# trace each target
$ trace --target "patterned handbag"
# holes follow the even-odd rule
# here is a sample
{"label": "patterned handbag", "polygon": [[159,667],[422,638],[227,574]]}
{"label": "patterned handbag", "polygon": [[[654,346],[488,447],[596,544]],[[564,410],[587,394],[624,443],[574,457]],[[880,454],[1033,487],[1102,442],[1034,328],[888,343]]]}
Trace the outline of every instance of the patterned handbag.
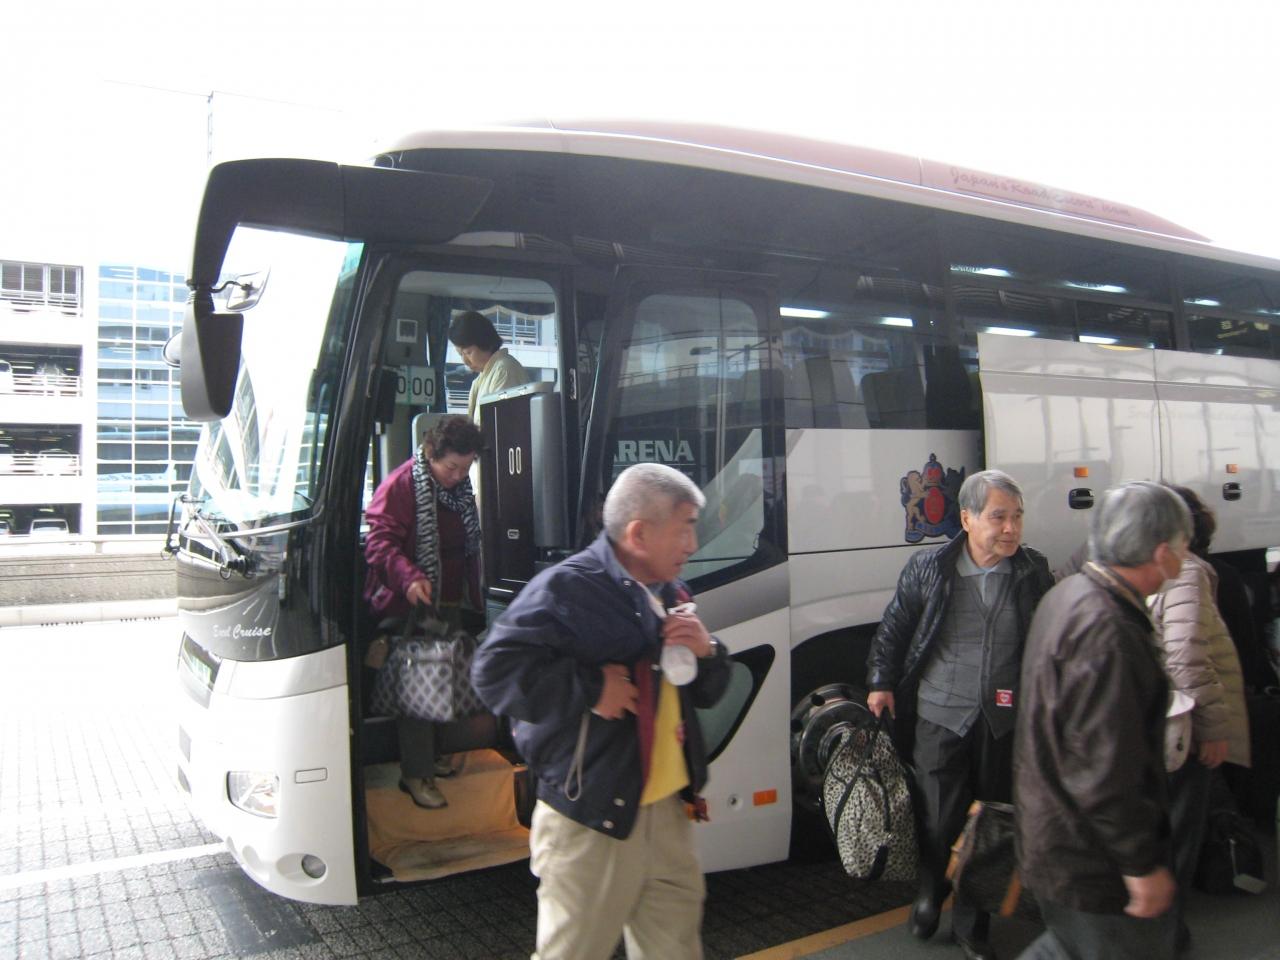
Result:
{"label": "patterned handbag", "polygon": [[1014,836],[1014,808],[1011,804],[976,800],[970,806],[966,824],[952,848],[952,853],[946,874],[954,889],[981,911],[1002,916],[1018,916],[1029,920],[1040,921],[1039,909],[1034,897],[1022,887],[1016,864]]}
{"label": "patterned handbag", "polygon": [[823,806],[846,874],[859,879],[913,881],[917,878],[919,858],[914,816],[906,769],[899,757],[887,727],[887,720],[881,719],[876,726],[851,726],[844,732],[827,768],[822,787]]}
{"label": "patterned handbag", "polygon": [[396,639],[376,677],[371,699],[371,709],[377,715],[410,717],[431,722],[450,722],[483,712],[485,708],[470,682],[470,670],[476,647],[475,639],[462,628],[451,628],[433,608],[418,621],[416,611],[407,616],[403,634]]}

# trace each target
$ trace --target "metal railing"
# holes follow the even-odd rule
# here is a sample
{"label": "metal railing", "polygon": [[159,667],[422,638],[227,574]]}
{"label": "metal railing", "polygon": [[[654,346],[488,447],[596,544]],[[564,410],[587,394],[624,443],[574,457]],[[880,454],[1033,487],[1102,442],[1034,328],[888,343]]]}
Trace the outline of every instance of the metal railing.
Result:
{"label": "metal railing", "polygon": [[44,374],[14,374],[0,378],[0,397],[6,394],[13,394],[25,396],[53,396],[76,397],[81,395],[82,378],[74,375]]}
{"label": "metal railing", "polygon": [[0,475],[17,476],[80,476],[82,471],[81,459],[80,455],[59,453],[19,454],[0,453]]}
{"label": "metal railing", "polygon": [[81,299],[78,294],[65,294],[33,292],[34,291],[21,292],[5,289],[0,295],[0,308],[15,314],[27,314],[46,311],[60,314],[67,317],[82,317],[82,308]]}
{"label": "metal railing", "polygon": [[158,558],[163,557],[164,536],[160,535],[101,535],[91,537],[69,532],[45,532],[33,535],[12,533],[0,535],[0,559],[13,556],[54,555],[125,555],[152,554]]}

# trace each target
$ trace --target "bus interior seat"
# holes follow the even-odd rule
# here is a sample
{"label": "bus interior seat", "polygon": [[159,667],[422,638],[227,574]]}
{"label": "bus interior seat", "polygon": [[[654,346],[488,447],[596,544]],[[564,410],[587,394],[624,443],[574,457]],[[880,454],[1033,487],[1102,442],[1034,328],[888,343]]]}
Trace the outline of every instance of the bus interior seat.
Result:
{"label": "bus interior seat", "polygon": [[411,425],[412,447],[411,453],[415,453],[421,445],[426,432],[434,424],[445,418],[449,414],[441,412],[423,412],[414,416]]}
{"label": "bus interior seat", "polygon": [[869,425],[876,428],[922,428],[926,426],[925,399],[918,368],[913,365],[868,373],[863,377],[861,384]]}
{"label": "bus interior seat", "polygon": [[926,385],[925,399],[928,427],[944,429],[977,429],[980,425],[981,402],[975,404],[975,375],[966,370],[957,347],[951,344],[941,344],[925,348],[924,363]]}
{"label": "bus interior seat", "polygon": [[805,364],[802,358],[788,356],[783,368],[784,380],[784,399],[786,411],[786,422],[788,427],[805,428],[814,426],[814,419],[812,395]]}
{"label": "bus interior seat", "polygon": [[740,376],[731,376],[726,381],[728,404],[733,416],[745,423],[756,424],[762,416],[761,405],[764,398],[778,396],[782,380],[781,371],[774,369],[750,368]]}
{"label": "bus interior seat", "polygon": [[808,376],[813,404],[813,426],[820,428],[865,427],[858,403],[857,388],[853,380],[850,364],[841,359],[824,354],[805,358],[804,365]]}

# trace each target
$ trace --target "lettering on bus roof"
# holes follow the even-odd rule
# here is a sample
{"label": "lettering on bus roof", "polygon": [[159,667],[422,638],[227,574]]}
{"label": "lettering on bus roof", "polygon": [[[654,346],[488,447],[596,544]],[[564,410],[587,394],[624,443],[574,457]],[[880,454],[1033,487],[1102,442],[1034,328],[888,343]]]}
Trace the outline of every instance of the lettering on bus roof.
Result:
{"label": "lettering on bus roof", "polygon": [[1205,236],[1140,209],[1128,205],[1027,180],[861,146],[748,129],[667,121],[591,119],[550,121],[551,128],[566,133],[601,134],[663,140],[813,166],[993,200],[1121,225],[1163,235],[1208,242]]}
{"label": "lettering on bus roof", "polygon": [[921,179],[924,186],[1041,208],[1071,215],[1083,216],[1154,232],[1200,240],[1207,238],[1141,210],[1112,201],[1018,178],[989,173],[984,171],[921,159]]}

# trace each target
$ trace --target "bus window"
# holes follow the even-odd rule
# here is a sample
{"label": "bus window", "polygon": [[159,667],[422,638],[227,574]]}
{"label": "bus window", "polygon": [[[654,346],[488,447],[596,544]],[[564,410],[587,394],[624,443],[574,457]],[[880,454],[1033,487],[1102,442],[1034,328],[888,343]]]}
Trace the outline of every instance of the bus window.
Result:
{"label": "bus window", "polygon": [[[559,382],[556,297],[551,286],[541,279],[508,275],[411,270],[401,278],[394,300],[394,328],[386,341],[384,364],[398,371],[394,415],[371,456],[377,461],[373,484],[411,456],[416,442],[411,429],[416,414],[430,412],[466,415],[471,384],[479,374],[469,369],[447,336],[451,322],[460,315],[473,310],[489,320],[502,341],[501,348],[518,361],[530,381]],[[476,473],[472,482],[478,487]]]}
{"label": "bus window", "polygon": [[902,277],[836,270],[823,273],[821,302],[808,298],[800,308],[786,303],[781,307],[786,424],[788,428],[908,429],[973,427],[981,409],[974,404],[969,375],[955,347],[940,341],[935,332],[943,307],[940,287]]}
{"label": "bus window", "polygon": [[1121,245],[1073,240],[1063,235],[1047,236],[1043,232],[1007,225],[979,227],[945,219],[943,234],[946,254],[953,280],[961,283],[966,276],[989,278],[1019,285],[1058,290],[1069,296],[1073,293],[1117,295],[1158,302],[1167,302],[1168,278],[1164,264],[1156,256],[1139,256]]}
{"label": "bus window", "polygon": [[773,480],[767,475],[764,448],[764,385],[771,366],[763,318],[747,302],[714,291],[703,293],[649,295],[639,302],[633,327],[623,348],[614,421],[605,448],[612,456],[607,482],[636,462],[661,462],[680,470],[697,482],[707,499],[698,524],[699,549],[685,567],[689,580],[740,564],[754,556],[765,521],[765,489]]}
{"label": "bus window", "polygon": [[1079,342],[1152,349],[1172,349],[1171,319],[1168,312],[1118,305],[1080,301],[1075,304]]}
{"label": "bus window", "polygon": [[1234,271],[1187,262],[1182,270],[1182,287],[1191,347],[1196,352],[1258,357],[1280,357],[1280,282],[1242,270]]}
{"label": "bus window", "polygon": [[1070,301],[983,285],[958,282],[953,285],[956,316],[962,343],[975,348],[979,332],[1017,337],[1037,337],[1060,340],[1075,340],[1075,323]]}
{"label": "bus window", "polygon": [[1243,268],[1229,269],[1185,262],[1181,273],[1183,298],[1189,309],[1203,308],[1255,315],[1262,319],[1280,318],[1280,281],[1248,272]]}
{"label": "bus window", "polygon": [[1240,318],[1229,318],[1198,314],[1188,314],[1187,319],[1191,349],[1197,352],[1224,355],[1267,358],[1280,357],[1280,325]]}
{"label": "bus window", "polygon": [[[558,381],[558,347],[556,335],[556,300],[550,285],[539,279],[512,276],[414,271],[402,278],[396,299],[396,317],[413,322],[429,342],[429,350],[444,349],[443,366],[433,352],[429,366],[444,369],[445,407],[449,413],[466,413],[469,388],[477,374],[465,366],[462,357],[446,337],[449,324],[462,313],[475,310],[487,319],[503,341],[502,347],[522,365],[532,381]],[[411,406],[434,407],[435,395],[428,397],[401,396],[397,401]]]}

